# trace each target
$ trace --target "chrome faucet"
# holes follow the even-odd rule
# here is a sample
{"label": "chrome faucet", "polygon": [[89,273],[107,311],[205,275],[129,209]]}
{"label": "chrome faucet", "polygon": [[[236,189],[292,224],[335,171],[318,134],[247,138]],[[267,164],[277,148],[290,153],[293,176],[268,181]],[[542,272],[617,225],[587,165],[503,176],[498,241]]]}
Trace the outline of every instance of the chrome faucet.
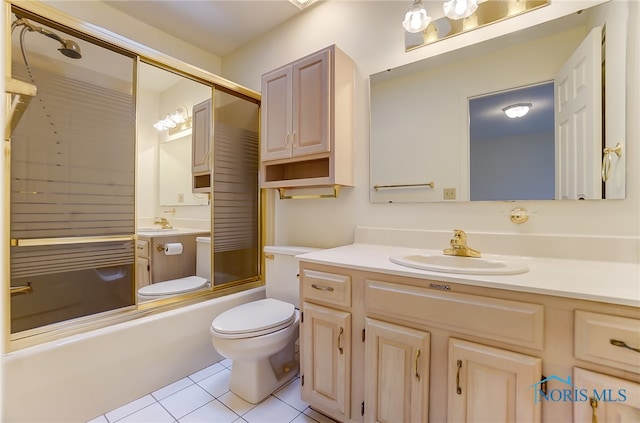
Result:
{"label": "chrome faucet", "polygon": [[462,230],[454,229],[454,237],[450,240],[450,244],[451,248],[443,250],[443,254],[448,255],[467,257],[475,257],[477,258],[481,256],[480,252],[467,246],[467,237],[466,233]]}
{"label": "chrome faucet", "polygon": [[168,221],[166,218],[162,217],[155,218],[154,223],[154,224],[158,224],[162,226],[160,227],[163,229],[172,229],[173,227]]}

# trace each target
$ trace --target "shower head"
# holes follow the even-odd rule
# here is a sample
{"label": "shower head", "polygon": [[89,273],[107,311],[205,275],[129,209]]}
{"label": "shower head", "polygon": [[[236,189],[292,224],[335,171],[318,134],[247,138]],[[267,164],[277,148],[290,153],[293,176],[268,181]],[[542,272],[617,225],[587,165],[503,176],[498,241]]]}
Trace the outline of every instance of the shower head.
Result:
{"label": "shower head", "polygon": [[18,17],[12,24],[12,30],[19,26],[24,26],[23,31],[27,30],[31,32],[36,32],[42,34],[59,42],[61,45],[58,50],[65,56],[75,59],[79,59],[82,57],[79,45],[74,41],[61,38],[59,35],[47,29],[35,25],[29,22],[26,18]]}

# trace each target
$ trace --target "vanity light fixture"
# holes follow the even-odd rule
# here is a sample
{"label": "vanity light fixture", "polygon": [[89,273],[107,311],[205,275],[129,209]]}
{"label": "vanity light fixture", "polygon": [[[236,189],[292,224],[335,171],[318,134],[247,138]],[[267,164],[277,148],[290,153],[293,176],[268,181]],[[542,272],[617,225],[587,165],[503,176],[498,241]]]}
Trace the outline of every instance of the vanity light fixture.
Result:
{"label": "vanity light fixture", "polygon": [[526,115],[532,107],[532,103],[517,103],[505,107],[502,109],[506,116],[512,119],[520,118]]}
{"label": "vanity light fixture", "polygon": [[443,9],[445,16],[451,19],[456,20],[463,19],[468,17],[473,14],[477,10],[478,6],[478,0],[449,0],[443,4]]}
{"label": "vanity light fixture", "polygon": [[428,16],[427,12],[422,0],[415,0],[408,10],[402,23],[405,30],[411,33],[417,33],[425,30],[432,20],[432,18]]}
{"label": "vanity light fixture", "polygon": [[170,130],[176,128],[180,131],[187,129],[191,127],[191,118],[188,113],[188,110],[186,106],[180,106],[174,111],[168,114],[164,117],[159,118],[153,125],[158,131]]}
{"label": "vanity light fixture", "polygon": [[316,1],[317,0],[289,0],[291,3],[300,9],[303,9],[307,7]]}

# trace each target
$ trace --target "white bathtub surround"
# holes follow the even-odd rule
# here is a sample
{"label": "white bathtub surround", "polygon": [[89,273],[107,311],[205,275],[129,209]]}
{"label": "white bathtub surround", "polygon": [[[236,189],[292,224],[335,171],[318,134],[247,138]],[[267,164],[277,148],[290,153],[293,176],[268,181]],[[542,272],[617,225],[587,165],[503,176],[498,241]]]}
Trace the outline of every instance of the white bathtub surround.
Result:
{"label": "white bathtub surround", "polygon": [[231,307],[265,297],[264,288],[253,289],[85,333],[12,352],[5,356],[3,365],[5,385],[2,421],[21,422],[77,422],[86,421],[169,384],[222,359],[211,346],[209,328],[213,318]]}
{"label": "white bathtub surround", "polygon": [[482,252],[483,257],[525,262],[530,270],[526,273],[513,275],[470,275],[425,271],[392,263],[388,257],[423,253],[432,254],[442,254],[442,250],[448,247],[452,233],[439,232],[368,228],[357,228],[355,244],[297,256],[302,260],[309,262],[416,278],[564,297],[640,307],[640,290],[639,286],[640,264],[638,260],[638,239],[619,239],[620,246],[612,239],[601,239],[615,251],[636,250],[635,260],[613,261],[611,252],[603,258],[584,246],[595,248],[600,243],[586,237],[566,241],[567,248],[580,257],[549,258],[547,254],[531,255],[531,251],[548,252],[553,256],[556,237],[532,237],[527,235],[485,234],[468,233],[468,245]]}

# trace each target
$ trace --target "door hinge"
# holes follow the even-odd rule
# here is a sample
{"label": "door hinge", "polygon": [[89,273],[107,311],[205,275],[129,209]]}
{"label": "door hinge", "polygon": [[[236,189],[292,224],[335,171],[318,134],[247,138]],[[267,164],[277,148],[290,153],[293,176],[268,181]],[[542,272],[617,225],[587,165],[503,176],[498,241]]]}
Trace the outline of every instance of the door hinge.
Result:
{"label": "door hinge", "polygon": [[361,405],[361,415],[364,416],[365,410],[365,405],[364,400]]}
{"label": "door hinge", "polygon": [[305,322],[304,321],[304,312],[301,312],[301,323]]}
{"label": "door hinge", "polygon": [[304,375],[302,375],[301,378],[301,385],[304,386]]}
{"label": "door hinge", "polygon": [[366,336],[366,329],[362,329],[362,342],[365,342]]}
{"label": "door hinge", "polygon": [[541,376],[540,388],[539,388],[542,393],[546,396],[547,394],[547,380],[546,382],[547,377],[544,375]]}

